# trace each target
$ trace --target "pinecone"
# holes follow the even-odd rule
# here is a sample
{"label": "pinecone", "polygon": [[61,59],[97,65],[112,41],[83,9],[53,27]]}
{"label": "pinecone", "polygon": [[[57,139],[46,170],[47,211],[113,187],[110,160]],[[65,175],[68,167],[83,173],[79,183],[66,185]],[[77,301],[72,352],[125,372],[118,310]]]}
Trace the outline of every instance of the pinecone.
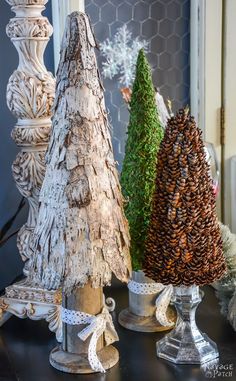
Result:
{"label": "pinecone", "polygon": [[182,285],[188,286],[193,284],[200,285],[208,284],[222,277],[226,268],[222,247],[221,235],[217,218],[215,200],[212,181],[209,175],[209,167],[206,160],[201,130],[197,127],[193,117],[189,116],[185,110],[180,110],[178,114],[170,119],[158,155],[158,167],[155,190],[152,207],[152,212],[146,245],[144,264],[144,273],[155,281],[165,284]]}

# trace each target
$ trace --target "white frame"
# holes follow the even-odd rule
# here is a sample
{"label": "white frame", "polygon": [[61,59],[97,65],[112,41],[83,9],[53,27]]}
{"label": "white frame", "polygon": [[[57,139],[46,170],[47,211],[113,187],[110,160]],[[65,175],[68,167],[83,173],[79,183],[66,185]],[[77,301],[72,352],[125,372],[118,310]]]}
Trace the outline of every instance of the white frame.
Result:
{"label": "white frame", "polygon": [[[214,144],[218,158],[221,162],[221,118],[222,96],[222,0],[191,0],[190,41],[190,83],[191,105],[191,112],[195,117],[199,127],[203,130],[204,138],[207,142]],[[219,196],[217,200],[218,217],[221,218],[221,197]]]}
{"label": "white frame", "polygon": [[206,4],[206,0],[191,0],[190,5],[190,96],[191,104],[190,102],[191,113],[195,118],[197,123],[205,134],[205,65],[205,22]]}
{"label": "white frame", "polygon": [[60,50],[60,46],[62,37],[64,30],[65,22],[67,15],[74,11],[79,11],[84,12],[84,0],[52,0],[52,8],[53,24],[54,32],[53,36],[54,42],[54,62],[55,72],[56,72],[59,61]]}

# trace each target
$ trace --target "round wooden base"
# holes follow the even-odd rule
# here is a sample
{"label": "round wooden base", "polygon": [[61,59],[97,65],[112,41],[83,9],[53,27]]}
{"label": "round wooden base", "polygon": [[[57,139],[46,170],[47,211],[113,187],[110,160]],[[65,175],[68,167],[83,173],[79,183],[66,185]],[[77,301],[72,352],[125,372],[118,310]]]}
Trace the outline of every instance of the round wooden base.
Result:
{"label": "round wooden base", "polygon": [[[120,312],[118,319],[120,325],[130,330],[141,332],[160,332],[169,330],[173,328],[174,327],[164,326],[160,325],[157,321],[155,316],[156,315],[144,317],[146,316],[140,316],[133,314],[128,308]],[[176,320],[176,314],[175,310],[171,307],[169,307],[168,310],[167,315],[170,320],[175,322]]]}
{"label": "round wooden base", "polygon": [[[91,369],[88,359],[86,354],[82,355],[70,353],[65,351],[60,347],[56,347],[51,351],[49,360],[51,365],[58,370],[63,372],[77,374],[82,374],[97,373]],[[102,364],[105,370],[112,368],[119,360],[119,353],[117,349],[111,345],[104,348],[97,352],[98,357]]]}

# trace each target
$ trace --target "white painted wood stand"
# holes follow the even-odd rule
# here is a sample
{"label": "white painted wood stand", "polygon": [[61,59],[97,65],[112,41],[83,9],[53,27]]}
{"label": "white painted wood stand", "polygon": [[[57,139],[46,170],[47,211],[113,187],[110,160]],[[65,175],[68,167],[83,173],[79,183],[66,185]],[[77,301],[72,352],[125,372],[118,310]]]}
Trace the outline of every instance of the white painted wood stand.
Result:
{"label": "white painted wood stand", "polygon": [[[27,277],[31,259],[31,251],[29,245],[35,227],[38,214],[39,194],[45,173],[45,163],[44,158],[48,143],[51,126],[52,107],[55,94],[55,81],[52,74],[48,72],[44,64],[43,55],[53,30],[47,18],[41,15],[48,0],[6,0],[15,14],[7,26],[7,34],[16,48],[19,55],[19,65],[10,78],[7,88],[7,103],[10,110],[17,119],[17,123],[12,132],[12,138],[21,150],[18,154],[12,166],[14,179],[20,192],[29,202],[29,213],[27,221],[20,230],[18,235],[17,244],[21,257],[25,263],[24,273]],[[59,309],[60,309],[61,295],[60,291],[50,292],[38,287],[27,279],[6,288],[5,294],[0,300],[0,326],[4,323],[11,314],[23,318],[28,317],[35,320],[46,319],[50,323],[49,328],[57,334],[57,338],[61,341],[61,327]]]}

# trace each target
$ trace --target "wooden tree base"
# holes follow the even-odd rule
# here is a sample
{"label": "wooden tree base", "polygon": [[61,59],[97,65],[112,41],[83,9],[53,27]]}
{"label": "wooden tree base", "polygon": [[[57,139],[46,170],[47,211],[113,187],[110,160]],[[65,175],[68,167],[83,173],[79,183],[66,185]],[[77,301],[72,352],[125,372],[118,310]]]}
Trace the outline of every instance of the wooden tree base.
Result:
{"label": "wooden tree base", "polygon": [[[97,373],[92,370],[87,357],[87,354],[81,355],[67,352],[62,349],[62,347],[56,347],[51,351],[50,356],[50,364],[55,368],[60,371],[68,373],[77,374],[82,374]],[[118,363],[119,359],[119,354],[117,349],[111,345],[101,349],[101,350],[97,352],[99,358],[105,370],[107,370],[111,368]]]}
{"label": "wooden tree base", "polygon": [[[133,314],[128,308],[120,312],[118,319],[120,325],[130,330],[136,331],[139,332],[160,332],[169,330],[173,328],[174,327],[164,326],[160,325],[157,321],[155,315],[151,316],[140,316]],[[175,310],[171,307],[170,308],[169,306],[167,315],[170,320],[175,322],[176,320],[176,314]]]}

